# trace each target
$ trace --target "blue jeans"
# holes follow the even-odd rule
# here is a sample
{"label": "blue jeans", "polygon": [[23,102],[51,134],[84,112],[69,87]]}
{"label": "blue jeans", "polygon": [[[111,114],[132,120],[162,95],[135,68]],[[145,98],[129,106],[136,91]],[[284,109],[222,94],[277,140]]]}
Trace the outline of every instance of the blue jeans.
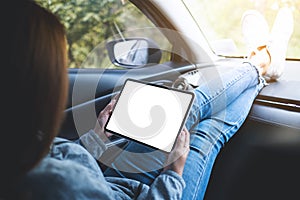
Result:
{"label": "blue jeans", "polygon": [[[245,120],[258,93],[264,87],[265,83],[264,79],[258,75],[256,68],[248,63],[243,63],[242,66],[236,67],[217,78],[210,80],[194,89],[195,96],[195,100],[185,125],[190,132],[190,151],[184,168],[183,177],[186,183],[182,199],[203,199],[215,159],[223,146],[237,131],[241,126]],[[167,157],[167,155],[163,153],[136,143],[131,141],[124,151],[120,154],[112,164],[112,168],[108,169],[104,172],[105,176],[116,176],[134,179],[150,185],[157,175],[158,176]],[[126,152],[135,152],[133,154]]]}

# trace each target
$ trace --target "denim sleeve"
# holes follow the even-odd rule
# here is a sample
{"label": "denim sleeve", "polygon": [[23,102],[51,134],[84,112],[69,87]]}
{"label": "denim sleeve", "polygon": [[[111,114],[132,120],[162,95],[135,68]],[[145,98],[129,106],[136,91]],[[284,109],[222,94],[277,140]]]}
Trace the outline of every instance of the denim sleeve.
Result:
{"label": "denim sleeve", "polygon": [[154,181],[150,186],[149,190],[147,191],[143,190],[140,194],[137,199],[173,199],[171,200],[181,199],[183,190],[185,186],[185,183],[182,177],[175,172],[170,170],[161,173]]}
{"label": "denim sleeve", "polygon": [[98,160],[103,153],[107,148],[106,145],[100,138],[93,130],[89,130],[88,132],[84,134],[76,141],[75,142],[83,146],[94,158]]}

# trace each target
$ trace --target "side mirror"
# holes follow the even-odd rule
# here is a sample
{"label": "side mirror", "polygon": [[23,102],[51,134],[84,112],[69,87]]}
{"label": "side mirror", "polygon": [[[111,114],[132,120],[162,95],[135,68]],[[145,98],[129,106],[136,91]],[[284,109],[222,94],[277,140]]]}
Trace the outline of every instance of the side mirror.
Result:
{"label": "side mirror", "polygon": [[155,44],[152,40],[144,38],[127,38],[121,39],[111,41],[106,44],[106,47],[108,51],[109,57],[112,63],[118,66],[128,68],[137,68],[142,67],[149,64],[158,64],[161,59],[162,53],[157,44]]}

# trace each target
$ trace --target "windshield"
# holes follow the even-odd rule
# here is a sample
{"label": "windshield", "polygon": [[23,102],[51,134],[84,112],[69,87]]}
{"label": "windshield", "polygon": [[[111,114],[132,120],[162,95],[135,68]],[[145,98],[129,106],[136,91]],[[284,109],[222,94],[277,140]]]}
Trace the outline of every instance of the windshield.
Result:
{"label": "windshield", "polygon": [[292,7],[294,16],[294,31],[290,40],[287,53],[288,58],[300,59],[300,27],[295,24],[300,21],[300,0],[220,0],[183,0],[189,10],[197,22],[199,26],[209,42],[211,47],[216,54],[226,56],[242,56],[246,55],[246,46],[243,39],[241,29],[241,18],[244,12],[249,9],[255,9],[261,12],[265,17],[271,29],[278,10],[281,6],[288,6]]}

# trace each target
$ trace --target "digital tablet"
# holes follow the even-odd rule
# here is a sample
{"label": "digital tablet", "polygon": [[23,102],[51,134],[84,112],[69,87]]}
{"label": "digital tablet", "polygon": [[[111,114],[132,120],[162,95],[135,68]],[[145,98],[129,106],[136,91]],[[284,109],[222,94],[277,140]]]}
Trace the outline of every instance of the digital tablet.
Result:
{"label": "digital tablet", "polygon": [[154,84],[131,79],[127,79],[122,88],[119,97],[105,126],[105,130],[112,133],[151,147],[168,153],[172,150],[178,135],[181,131],[184,125],[194,99],[194,93],[189,91],[185,91]]}

